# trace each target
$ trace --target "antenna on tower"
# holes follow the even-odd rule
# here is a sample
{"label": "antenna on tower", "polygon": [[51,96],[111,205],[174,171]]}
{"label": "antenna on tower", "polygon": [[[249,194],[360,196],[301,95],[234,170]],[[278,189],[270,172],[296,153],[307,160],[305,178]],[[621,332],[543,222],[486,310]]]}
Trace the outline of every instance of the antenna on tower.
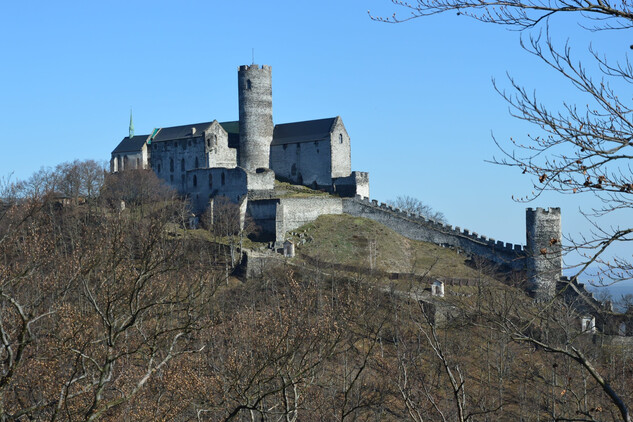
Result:
{"label": "antenna on tower", "polygon": [[255,64],[254,55],[254,48],[252,48],[252,62],[253,66]]}

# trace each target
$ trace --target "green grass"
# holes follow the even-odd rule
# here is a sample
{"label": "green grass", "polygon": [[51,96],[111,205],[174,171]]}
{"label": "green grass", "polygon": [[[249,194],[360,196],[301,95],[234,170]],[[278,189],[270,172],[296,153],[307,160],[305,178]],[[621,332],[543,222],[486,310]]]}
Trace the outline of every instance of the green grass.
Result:
{"label": "green grass", "polygon": [[333,196],[326,192],[319,191],[305,186],[299,185],[295,185],[288,183],[275,180],[275,192],[277,197],[282,198],[302,198],[318,196]]}

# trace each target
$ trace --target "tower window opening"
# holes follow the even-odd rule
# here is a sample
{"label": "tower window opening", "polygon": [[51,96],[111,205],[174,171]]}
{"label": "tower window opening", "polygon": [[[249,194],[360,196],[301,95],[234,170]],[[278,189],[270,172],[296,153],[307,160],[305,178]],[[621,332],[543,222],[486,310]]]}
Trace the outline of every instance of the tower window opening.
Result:
{"label": "tower window opening", "polygon": [[342,145],[343,141],[343,135],[341,134],[339,134],[339,143],[341,143]]}
{"label": "tower window opening", "polygon": [[247,81],[247,90],[251,90],[252,86],[251,80],[249,78]]}
{"label": "tower window opening", "polygon": [[197,187],[197,176],[195,175],[193,175],[193,186],[196,187]]}

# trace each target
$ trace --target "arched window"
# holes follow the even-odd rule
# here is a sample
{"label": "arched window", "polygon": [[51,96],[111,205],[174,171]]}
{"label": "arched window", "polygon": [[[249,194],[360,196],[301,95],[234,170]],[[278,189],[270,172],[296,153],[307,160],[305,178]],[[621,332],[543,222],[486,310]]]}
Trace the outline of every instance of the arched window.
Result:
{"label": "arched window", "polygon": [[343,135],[341,134],[339,134],[339,143],[341,143],[342,145],[343,141]]}
{"label": "arched window", "polygon": [[199,168],[199,161],[197,156],[195,159],[195,168]]}
{"label": "arched window", "polygon": [[[174,162],[173,158],[170,158],[170,172],[174,172]],[[173,182],[173,178],[172,176],[172,180]]]}
{"label": "arched window", "polygon": [[196,187],[197,185],[197,176],[195,175],[193,175],[193,186]]}
{"label": "arched window", "polygon": [[181,160],[181,171],[185,171],[185,162],[184,158],[182,159]]}

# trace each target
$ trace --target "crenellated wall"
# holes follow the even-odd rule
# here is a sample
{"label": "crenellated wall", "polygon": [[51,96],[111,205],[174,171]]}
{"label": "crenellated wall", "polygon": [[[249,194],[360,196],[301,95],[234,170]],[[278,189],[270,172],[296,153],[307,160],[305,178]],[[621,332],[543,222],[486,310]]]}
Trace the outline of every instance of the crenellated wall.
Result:
{"label": "crenellated wall", "polygon": [[343,212],[354,216],[368,218],[378,222],[390,228],[400,234],[408,238],[456,248],[470,254],[482,257],[498,264],[506,265],[515,270],[521,270],[525,268],[525,251],[522,245],[516,245],[495,240],[468,230],[443,224],[423,217],[419,215],[409,213],[385,204],[363,197],[358,196],[354,198],[347,198],[343,200]]}

